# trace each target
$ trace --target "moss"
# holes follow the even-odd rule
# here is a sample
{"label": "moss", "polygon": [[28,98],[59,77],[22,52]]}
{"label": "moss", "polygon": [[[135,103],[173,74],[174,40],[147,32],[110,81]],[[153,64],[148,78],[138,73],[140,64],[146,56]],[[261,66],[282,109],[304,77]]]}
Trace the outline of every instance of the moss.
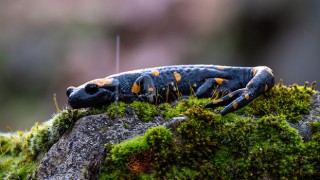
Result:
{"label": "moss", "polygon": [[157,107],[155,105],[143,102],[138,101],[134,101],[130,106],[132,106],[134,108],[135,112],[139,119],[145,122],[146,122],[153,119],[158,113],[157,111]]}
{"label": "moss", "polygon": [[311,125],[311,129],[313,133],[320,133],[320,120],[319,120],[315,122],[312,122]]}
{"label": "moss", "polygon": [[[138,178],[140,175],[145,177],[144,173],[151,172],[151,169],[157,170],[157,172],[161,171],[164,166],[160,163],[168,163],[168,155],[172,153],[166,151],[171,148],[173,144],[173,140],[172,133],[164,127],[160,126],[149,129],[143,136],[139,136],[131,140],[123,142],[119,144],[115,145],[107,145],[108,151],[105,164],[100,175],[99,179],[109,179],[118,178],[129,179]],[[157,163],[158,164],[153,164],[153,167],[150,166],[155,159],[158,159]],[[159,160],[161,157],[164,160]]]}
{"label": "moss", "polygon": [[0,177],[7,179],[28,179],[32,174],[38,165],[34,163],[34,159],[38,156],[44,154],[59,138],[63,133],[72,127],[75,121],[83,116],[87,115],[88,111],[69,110],[65,110],[53,117],[51,120],[41,124],[37,123],[31,129],[29,132],[24,132],[20,131],[15,133],[12,132],[11,136],[0,136],[0,141],[1,145],[0,152],[1,152],[0,159]]}
{"label": "moss", "polygon": [[[203,109],[203,105],[210,101],[210,99],[199,100],[195,98],[185,99],[173,105],[165,104],[158,106],[163,117],[169,118],[182,115],[188,116],[188,120],[180,125],[176,132],[161,131],[152,131],[153,136],[148,132],[138,138],[143,139],[144,149],[140,151],[131,146],[130,148],[122,146],[125,157],[120,154],[112,153],[113,161],[107,158],[100,179],[116,177],[126,179],[208,179],[213,177],[219,179],[275,178],[280,179],[303,178],[314,178],[319,176],[320,158],[320,148],[319,122],[311,124],[315,135],[310,141],[304,142],[296,130],[288,125],[287,120],[297,121],[310,107],[310,99],[314,91],[307,87],[306,88],[297,86],[287,87],[278,84],[275,89],[251,103],[251,105],[243,110],[223,116],[216,114],[217,110]],[[146,143],[148,138],[152,137],[151,143]],[[298,98],[300,103],[293,104]],[[113,145],[111,152],[118,146]],[[238,116],[242,113],[248,116]],[[122,162],[121,167],[116,163]],[[261,109],[262,104],[266,112]],[[147,160],[141,157],[148,157]]]}
{"label": "moss", "polygon": [[312,88],[304,86],[299,86],[295,84],[288,87],[283,85],[280,83],[275,85],[271,90],[257,98],[251,103],[247,106],[241,110],[236,113],[241,114],[253,115],[259,117],[272,114],[275,115],[284,115],[287,120],[292,123],[296,123],[301,119],[303,115],[309,112],[311,100],[311,96],[316,92]]}
{"label": "moss", "polygon": [[33,172],[35,171],[38,164],[33,162],[29,160],[22,154],[16,157],[8,156],[1,157],[0,164],[0,179],[26,179],[35,178],[32,176],[34,176]]}
{"label": "moss", "polygon": [[305,144],[305,150],[303,153],[303,160],[304,162],[302,166],[302,170],[301,174],[310,179],[317,179],[320,175],[320,132],[317,132],[317,133],[313,135],[312,139]]}
{"label": "moss", "polygon": [[110,118],[114,118],[121,117],[124,115],[125,111],[125,109],[128,105],[125,103],[121,102],[115,103],[115,102],[113,103],[109,106],[107,108],[107,114],[108,114]]}
{"label": "moss", "polygon": [[39,153],[43,153],[47,152],[50,147],[55,143],[64,132],[71,128],[76,121],[77,120],[82,117],[86,116],[88,112],[86,111],[73,110],[67,109],[54,116],[52,120],[41,124],[37,123],[34,127],[32,127],[30,132],[26,133],[26,142],[29,150],[34,157],[38,155]]}
{"label": "moss", "polygon": [[172,107],[168,104],[166,103],[162,105],[159,106],[160,109],[164,109],[163,110],[161,114],[165,119],[170,119],[174,117],[180,116],[190,108],[191,108],[194,106],[203,106],[211,101],[211,99],[209,98],[200,99],[193,97],[191,97],[187,99],[183,99],[180,101],[176,102],[176,105]]}

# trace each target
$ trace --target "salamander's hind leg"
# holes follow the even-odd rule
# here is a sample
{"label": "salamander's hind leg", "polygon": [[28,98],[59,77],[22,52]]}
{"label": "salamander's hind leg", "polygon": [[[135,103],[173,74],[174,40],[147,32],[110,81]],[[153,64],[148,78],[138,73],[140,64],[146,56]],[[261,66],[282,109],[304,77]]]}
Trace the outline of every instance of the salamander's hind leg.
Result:
{"label": "salamander's hind leg", "polygon": [[147,75],[144,75],[137,78],[132,87],[131,92],[137,94],[138,96],[138,100],[145,101],[153,103],[155,98],[155,86],[153,81],[151,77]]}
{"label": "salamander's hind leg", "polygon": [[245,106],[255,99],[255,98],[259,96],[273,87],[275,82],[274,80],[274,76],[271,69],[265,66],[261,66],[259,67],[255,67],[251,69],[251,72],[253,77],[252,78],[247,84],[245,88],[239,89],[221,98],[209,103],[205,105],[205,108],[211,108],[219,106],[227,106],[222,110],[222,115],[232,112],[241,108]]}

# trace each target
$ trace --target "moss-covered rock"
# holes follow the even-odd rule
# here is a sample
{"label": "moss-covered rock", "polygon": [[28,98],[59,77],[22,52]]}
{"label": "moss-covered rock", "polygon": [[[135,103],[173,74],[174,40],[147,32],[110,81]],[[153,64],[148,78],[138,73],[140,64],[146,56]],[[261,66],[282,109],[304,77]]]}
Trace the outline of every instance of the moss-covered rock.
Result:
{"label": "moss-covered rock", "polygon": [[[225,116],[219,115],[222,108],[210,109],[204,109],[203,106],[212,100],[210,98],[204,99],[191,98],[178,101],[173,104],[163,104],[156,106],[141,102],[134,102],[130,104],[120,102],[98,108],[91,108],[84,110],[64,110],[45,123],[37,124],[28,132],[19,132],[13,133],[9,136],[0,135],[0,179],[23,179],[32,178],[39,162],[52,145],[58,141],[63,134],[73,131],[73,127],[76,121],[82,117],[94,114],[107,113],[110,121],[120,118],[137,117],[136,121],[143,124],[147,127],[150,120],[159,124],[159,119],[168,119],[178,116],[185,116],[189,119],[171,130],[162,126],[150,128],[146,133],[125,142],[109,144],[105,145],[106,159],[101,168],[99,179],[127,178],[132,179],[148,179],[159,178],[176,179],[215,178],[220,179],[255,178],[315,178],[319,176],[320,158],[320,115],[313,115],[312,120],[304,119],[313,134],[309,141],[305,141],[292,124],[299,126],[299,122],[310,110],[310,105],[315,92],[311,87],[294,85],[287,87],[280,83],[264,95],[260,96],[247,106],[240,110]],[[134,129],[130,120],[116,126],[130,132]],[[83,170],[84,176],[91,170],[89,166]],[[106,132],[106,128],[101,127],[99,132]],[[313,109],[319,109],[320,103],[313,107]]]}

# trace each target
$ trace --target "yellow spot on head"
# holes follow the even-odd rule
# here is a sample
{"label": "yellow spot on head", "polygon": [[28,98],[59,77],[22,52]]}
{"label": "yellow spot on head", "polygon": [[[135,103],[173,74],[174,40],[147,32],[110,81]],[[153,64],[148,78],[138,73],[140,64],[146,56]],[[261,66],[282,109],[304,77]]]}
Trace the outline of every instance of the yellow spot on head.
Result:
{"label": "yellow spot on head", "polygon": [[214,100],[213,103],[213,104],[217,104],[223,101],[222,99],[216,99],[218,100]]}
{"label": "yellow spot on head", "polygon": [[234,94],[230,93],[228,94],[229,98],[233,97],[233,95]]}
{"label": "yellow spot on head", "polygon": [[174,82],[169,83],[173,86],[174,86]]}
{"label": "yellow spot on head", "polygon": [[216,68],[220,70],[224,70],[225,68],[225,66],[215,66]]}
{"label": "yellow spot on head", "polygon": [[112,83],[113,79],[112,78],[108,78],[107,80],[106,78],[104,84],[107,84],[108,85]]}
{"label": "yellow spot on head", "polygon": [[181,75],[179,73],[175,72],[173,72],[174,77],[177,82],[179,82],[181,79]]}
{"label": "yellow spot on head", "polygon": [[151,87],[149,87],[148,90],[149,92],[153,92],[155,90]]}
{"label": "yellow spot on head", "polygon": [[268,89],[268,85],[266,84],[264,88],[264,91],[267,91]]}
{"label": "yellow spot on head", "polygon": [[134,83],[131,90],[132,93],[137,93],[135,94],[139,93],[140,89],[140,86],[138,84]]}
{"label": "yellow spot on head", "polygon": [[195,83],[194,82],[193,87],[197,87],[197,84]]}
{"label": "yellow spot on head", "polygon": [[99,87],[103,87],[102,86],[111,84],[113,80],[112,78],[108,78],[104,79],[96,79],[88,82],[88,84],[95,84],[99,86]]}
{"label": "yellow spot on head", "polygon": [[173,87],[173,91],[176,91],[177,90],[176,87]]}
{"label": "yellow spot on head", "polygon": [[238,105],[238,103],[236,102],[233,103],[233,108],[236,109],[237,109]]}
{"label": "yellow spot on head", "polygon": [[245,99],[248,100],[249,100],[249,94],[245,94]]}
{"label": "yellow spot on head", "polygon": [[220,85],[222,84],[224,80],[221,78],[215,78],[216,83]]}
{"label": "yellow spot on head", "polygon": [[159,76],[160,72],[158,70],[154,69],[152,70],[151,71],[154,76]]}
{"label": "yellow spot on head", "polygon": [[264,70],[270,74],[270,75],[274,77],[274,76],[273,72],[269,69]]}

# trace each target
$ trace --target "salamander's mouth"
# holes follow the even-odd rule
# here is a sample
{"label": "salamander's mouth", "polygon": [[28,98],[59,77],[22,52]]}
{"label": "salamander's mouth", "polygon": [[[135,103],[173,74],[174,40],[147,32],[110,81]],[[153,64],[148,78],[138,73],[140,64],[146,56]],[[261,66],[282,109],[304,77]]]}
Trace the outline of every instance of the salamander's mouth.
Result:
{"label": "salamander's mouth", "polygon": [[99,106],[107,103],[110,95],[106,89],[102,88],[96,89],[98,90],[93,93],[91,92],[86,92],[88,91],[84,89],[86,88],[79,87],[78,88],[74,88],[72,89],[68,88],[67,93],[68,99],[68,103],[73,109],[86,108],[86,107]]}
{"label": "salamander's mouth", "polygon": [[70,106],[74,109],[87,108],[87,107],[100,106],[104,104],[106,104],[106,102],[102,97],[101,99],[95,98],[83,100],[79,100],[71,99],[69,98],[68,102]]}

